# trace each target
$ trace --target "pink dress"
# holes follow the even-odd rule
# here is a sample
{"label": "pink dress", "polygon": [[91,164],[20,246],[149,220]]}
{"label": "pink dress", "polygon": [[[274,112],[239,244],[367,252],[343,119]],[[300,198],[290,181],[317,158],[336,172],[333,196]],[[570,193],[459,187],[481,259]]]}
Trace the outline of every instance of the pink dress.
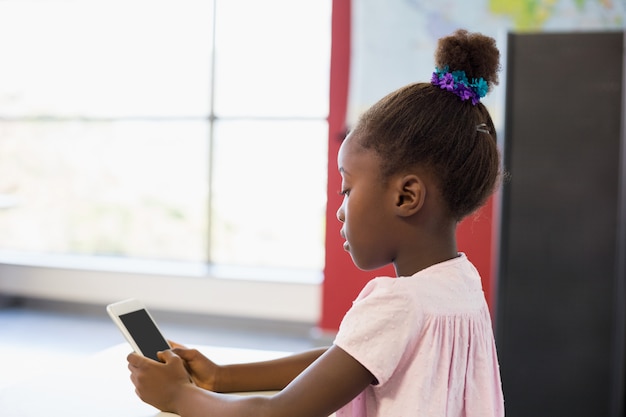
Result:
{"label": "pink dress", "polygon": [[463,253],[457,258],[434,265],[411,276],[397,278],[381,277],[371,280],[364,288],[343,320],[334,343],[353,357],[369,370],[378,381],[337,412],[337,417],[377,416],[394,417],[504,417],[504,402],[491,320],[478,272]]}

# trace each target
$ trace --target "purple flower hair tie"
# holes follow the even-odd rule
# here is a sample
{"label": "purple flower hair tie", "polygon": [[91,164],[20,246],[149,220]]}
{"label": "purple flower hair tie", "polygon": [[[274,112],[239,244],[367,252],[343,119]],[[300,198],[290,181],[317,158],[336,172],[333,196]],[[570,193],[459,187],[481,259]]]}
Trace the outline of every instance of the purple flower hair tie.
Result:
{"label": "purple flower hair tie", "polygon": [[447,65],[442,69],[436,68],[432,75],[431,84],[438,86],[442,89],[452,92],[456,95],[463,101],[470,100],[473,106],[480,102],[480,98],[484,97],[488,91],[488,83],[481,77],[477,79],[473,78],[470,83],[464,71],[454,71],[450,72]]}

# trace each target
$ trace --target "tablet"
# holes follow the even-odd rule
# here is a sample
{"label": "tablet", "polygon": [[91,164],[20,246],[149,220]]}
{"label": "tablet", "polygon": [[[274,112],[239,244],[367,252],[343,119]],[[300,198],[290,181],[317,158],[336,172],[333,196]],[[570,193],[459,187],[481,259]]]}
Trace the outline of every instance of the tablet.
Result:
{"label": "tablet", "polygon": [[158,361],[157,352],[169,349],[171,348],[169,344],[160,331],[152,317],[142,302],[136,299],[130,299],[110,304],[105,308],[109,315],[114,322],[118,327],[135,352],[142,355]]}

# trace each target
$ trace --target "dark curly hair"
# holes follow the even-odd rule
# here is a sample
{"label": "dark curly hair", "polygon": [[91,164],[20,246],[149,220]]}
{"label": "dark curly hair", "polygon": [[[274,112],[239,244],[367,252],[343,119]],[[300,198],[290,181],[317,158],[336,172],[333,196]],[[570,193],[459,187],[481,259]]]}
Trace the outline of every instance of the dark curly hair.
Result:
{"label": "dark curly hair", "polygon": [[[381,158],[383,179],[417,165],[425,166],[433,173],[452,217],[460,220],[483,205],[497,185],[501,176],[500,158],[495,128],[488,111],[482,103],[473,106],[470,101],[462,101],[456,94],[429,83],[415,83],[399,89],[383,98],[364,113],[352,132],[362,147],[376,151]],[[452,71],[463,70],[469,79],[482,77],[488,84],[489,90],[498,83],[499,55],[494,39],[480,34],[459,30],[450,36],[440,39],[435,59],[438,68],[448,67]]]}

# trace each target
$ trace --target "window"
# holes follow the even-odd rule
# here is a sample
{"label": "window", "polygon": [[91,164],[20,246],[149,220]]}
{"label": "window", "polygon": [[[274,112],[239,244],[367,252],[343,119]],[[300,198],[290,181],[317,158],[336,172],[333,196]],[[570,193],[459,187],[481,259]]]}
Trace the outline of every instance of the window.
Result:
{"label": "window", "polygon": [[214,0],[117,0],[0,0],[0,197],[0,250],[6,253],[76,255],[126,259],[193,262],[256,267],[322,269],[326,195],[327,127],[331,0]]}

